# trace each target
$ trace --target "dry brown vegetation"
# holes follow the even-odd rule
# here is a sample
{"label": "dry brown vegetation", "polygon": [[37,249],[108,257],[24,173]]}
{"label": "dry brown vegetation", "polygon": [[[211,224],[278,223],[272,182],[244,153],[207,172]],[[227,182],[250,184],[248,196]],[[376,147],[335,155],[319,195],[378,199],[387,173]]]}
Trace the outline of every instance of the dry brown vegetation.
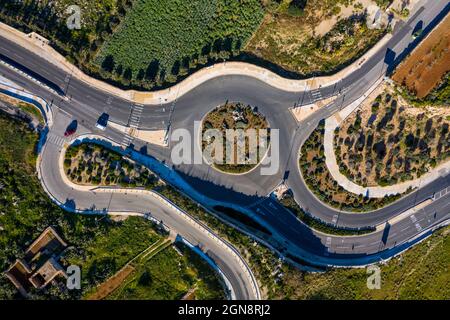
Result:
{"label": "dry brown vegetation", "polygon": [[416,95],[420,99],[426,96],[438,85],[445,74],[450,71],[450,15],[447,16],[422,42],[403,63],[402,62],[395,72],[392,78],[398,83],[407,87],[412,94]]}
{"label": "dry brown vegetation", "polygon": [[[336,71],[347,63],[359,57],[381,38],[386,30],[371,30],[367,28],[363,8],[357,5],[358,1],[348,0],[331,1],[325,0],[292,1],[284,0],[276,10],[267,13],[262,24],[246,47],[245,51],[260,58],[274,63],[290,71],[294,71],[303,75],[309,75],[313,73],[326,73]],[[303,3],[304,9],[299,5],[293,6],[297,2]]]}
{"label": "dry brown vegetation", "polygon": [[105,282],[101,284],[95,292],[95,293],[88,297],[87,300],[101,300],[108,296],[122,284],[125,280],[135,269],[131,265],[127,265]]}

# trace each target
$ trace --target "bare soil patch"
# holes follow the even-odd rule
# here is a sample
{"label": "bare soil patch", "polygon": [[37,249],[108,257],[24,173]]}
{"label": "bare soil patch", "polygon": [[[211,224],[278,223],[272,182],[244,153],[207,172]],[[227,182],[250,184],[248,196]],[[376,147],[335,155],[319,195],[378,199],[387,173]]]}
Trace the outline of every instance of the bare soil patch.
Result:
{"label": "bare soil patch", "polygon": [[127,265],[119,271],[105,282],[100,285],[94,294],[93,294],[86,299],[90,300],[101,300],[105,298],[109,295],[120,286],[123,282],[135,269],[131,265]]}

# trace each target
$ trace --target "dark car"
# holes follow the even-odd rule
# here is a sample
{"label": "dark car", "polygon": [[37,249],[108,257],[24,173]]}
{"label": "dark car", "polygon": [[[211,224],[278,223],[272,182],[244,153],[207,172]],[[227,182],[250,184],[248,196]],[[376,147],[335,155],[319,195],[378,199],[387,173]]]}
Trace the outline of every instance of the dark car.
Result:
{"label": "dark car", "polygon": [[101,130],[105,130],[106,129],[109,117],[109,115],[105,113],[103,113],[99,118],[96,124],[96,127]]}

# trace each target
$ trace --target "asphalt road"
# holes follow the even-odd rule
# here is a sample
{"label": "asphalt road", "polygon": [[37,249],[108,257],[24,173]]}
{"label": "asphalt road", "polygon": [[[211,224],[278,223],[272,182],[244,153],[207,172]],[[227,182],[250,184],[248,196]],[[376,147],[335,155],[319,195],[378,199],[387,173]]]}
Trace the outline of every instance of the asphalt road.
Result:
{"label": "asphalt road", "polygon": [[[323,221],[345,227],[361,227],[378,225],[442,190],[447,190],[450,185],[450,175],[444,176],[395,203],[378,211],[362,214],[352,214],[335,210],[323,204],[308,190],[298,170],[298,153],[301,146],[320,121],[361,96],[372,84],[407,53],[413,45],[412,31],[418,23],[423,23],[425,28],[436,23],[435,19],[449,8],[447,1],[428,1],[408,22],[397,25],[388,44],[357,70],[334,86],[320,88],[320,93],[323,98],[341,91],[339,99],[327,108],[323,108],[301,123],[295,121],[288,109],[296,103],[308,104],[314,99],[311,91],[292,93],[276,89],[251,77],[239,76],[226,76],[217,78],[200,85],[181,97],[173,104],[146,106],[140,120],[139,127],[143,129],[165,129],[171,122],[171,130],[184,127],[194,134],[194,121],[200,121],[207,112],[226,101],[240,101],[258,107],[261,112],[266,115],[272,129],[280,129],[280,168],[276,174],[264,177],[256,170],[244,175],[232,176],[220,173],[205,165],[172,166],[191,186],[210,199],[224,201],[244,207],[252,212],[252,217],[272,232],[272,236],[256,235],[286,255],[296,256],[313,264],[360,265],[386,258],[402,250],[419,236],[448,219],[450,214],[448,194],[438,199],[415,215],[414,219],[405,219],[385,230],[367,235],[354,237],[329,236],[315,232],[306,227],[276,202],[266,196],[284,179],[293,191],[296,201],[313,216]],[[87,131],[104,135],[121,144],[124,140],[124,134],[109,128],[104,133],[95,128],[95,123],[102,112],[106,112],[114,122],[128,125],[133,104],[91,87],[71,76],[52,64],[15,44],[1,38],[0,54],[27,68],[63,90],[71,101],[66,101],[12,70],[0,65],[0,73],[30,91],[53,103],[55,108],[77,120]],[[171,166],[170,149],[147,144],[135,139],[131,146]],[[75,200],[77,204],[95,204],[97,208],[105,205],[105,201],[88,194],[73,194],[69,192],[60,197]],[[65,190],[56,177],[52,166],[44,166],[43,170],[45,181],[53,179],[54,188]],[[139,207],[140,198],[133,199],[116,199],[114,204],[125,209]],[[52,150],[45,152],[44,162],[51,162]]]}

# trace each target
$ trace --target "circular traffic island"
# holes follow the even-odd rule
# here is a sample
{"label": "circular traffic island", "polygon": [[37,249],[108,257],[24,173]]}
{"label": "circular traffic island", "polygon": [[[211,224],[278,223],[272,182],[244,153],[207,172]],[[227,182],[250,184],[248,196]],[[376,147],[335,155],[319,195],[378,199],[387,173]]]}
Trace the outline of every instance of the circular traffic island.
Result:
{"label": "circular traffic island", "polygon": [[222,172],[233,174],[245,174],[257,167],[266,154],[270,144],[270,128],[265,116],[260,113],[257,107],[253,107],[239,102],[227,102],[208,113],[203,119],[202,124],[200,141],[204,160],[214,168]]}

